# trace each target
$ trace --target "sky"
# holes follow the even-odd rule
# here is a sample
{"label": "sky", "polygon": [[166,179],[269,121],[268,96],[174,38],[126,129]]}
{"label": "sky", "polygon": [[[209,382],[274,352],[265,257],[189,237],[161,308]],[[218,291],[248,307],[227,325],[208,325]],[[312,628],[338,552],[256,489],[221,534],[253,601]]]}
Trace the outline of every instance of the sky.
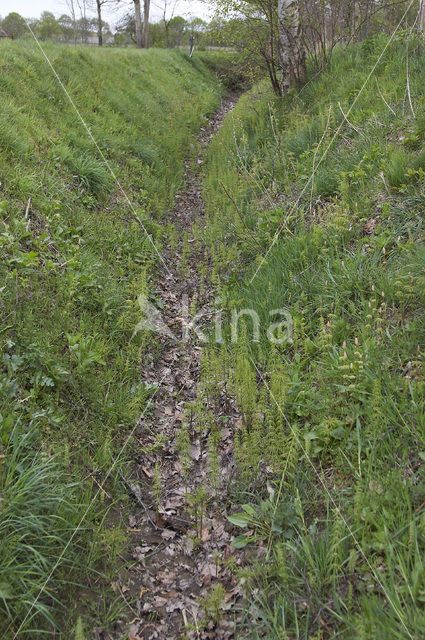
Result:
{"label": "sky", "polygon": [[[39,17],[42,11],[51,11],[56,17],[64,13],[69,13],[66,4],[66,0],[0,0],[0,16],[4,18],[9,13],[13,11],[17,12],[26,17]],[[200,17],[204,19],[208,19],[211,13],[211,9],[206,2],[199,0],[177,0],[177,5],[173,15],[181,15],[188,19],[194,17]],[[129,0],[120,0],[124,8],[120,10],[115,10],[108,9],[106,5],[103,12],[104,19],[113,26],[119,19],[120,15],[131,9],[133,3]],[[156,21],[161,17],[162,13],[163,0],[151,0],[151,20]],[[167,5],[171,6],[175,3],[167,0]]]}

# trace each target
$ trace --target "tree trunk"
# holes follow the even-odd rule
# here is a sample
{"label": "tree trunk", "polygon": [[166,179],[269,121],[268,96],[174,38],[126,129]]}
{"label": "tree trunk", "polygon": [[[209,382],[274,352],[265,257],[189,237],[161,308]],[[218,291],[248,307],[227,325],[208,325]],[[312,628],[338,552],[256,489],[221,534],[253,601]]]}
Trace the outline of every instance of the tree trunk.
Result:
{"label": "tree trunk", "polygon": [[370,4],[370,0],[367,0],[365,9],[366,15],[364,19],[363,36],[363,38],[368,38],[370,33],[370,15],[371,9]]}
{"label": "tree trunk", "polygon": [[279,60],[281,75],[281,82],[282,94],[295,82],[303,80],[305,76],[305,51],[302,42],[301,25],[298,8],[298,4],[297,0],[278,0],[278,15]]}
{"label": "tree trunk", "polygon": [[355,38],[358,33],[358,28],[361,22],[361,9],[360,4],[358,0],[353,1],[353,14],[352,37]]}
{"label": "tree trunk", "polygon": [[425,29],[425,0],[420,0],[419,21],[419,31],[423,33]]}
{"label": "tree trunk", "polygon": [[143,35],[143,45],[146,50],[149,46],[149,38],[148,40],[149,32],[149,18],[150,4],[150,0],[144,0],[144,12]]}
{"label": "tree trunk", "polygon": [[81,18],[81,36],[82,42],[87,43],[88,37],[88,27],[86,15],[86,11],[87,9],[86,4],[87,0],[76,0],[77,5],[79,9]]}
{"label": "tree trunk", "polygon": [[164,19],[165,37],[165,44],[167,49],[170,48],[169,35],[169,22]]}
{"label": "tree trunk", "polygon": [[103,40],[102,25],[101,6],[102,8],[101,0],[96,0],[97,10],[98,31],[98,44],[99,46],[103,46]]}
{"label": "tree trunk", "polygon": [[133,0],[135,9],[135,16],[136,38],[136,46],[141,49],[143,45],[142,34],[142,26],[141,9],[140,0]]}

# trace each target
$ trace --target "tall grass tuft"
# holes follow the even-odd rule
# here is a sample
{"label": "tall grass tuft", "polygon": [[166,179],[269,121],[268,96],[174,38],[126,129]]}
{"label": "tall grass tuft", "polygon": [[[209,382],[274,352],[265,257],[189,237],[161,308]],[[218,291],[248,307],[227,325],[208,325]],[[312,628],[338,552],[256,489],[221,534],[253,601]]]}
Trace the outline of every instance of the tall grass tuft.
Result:
{"label": "tall grass tuft", "polygon": [[39,449],[38,437],[33,423],[26,431],[18,421],[8,435],[2,432],[2,461],[0,469],[1,510],[0,521],[0,601],[2,635],[9,629],[23,624],[23,629],[31,628],[35,621],[44,619],[43,628],[55,626],[51,605],[55,602],[59,604],[61,596],[57,578],[64,568],[72,569],[72,562],[68,552],[60,561],[53,578],[50,574],[57,563],[71,535],[79,515],[79,505],[74,502],[74,491],[68,483],[58,460]]}

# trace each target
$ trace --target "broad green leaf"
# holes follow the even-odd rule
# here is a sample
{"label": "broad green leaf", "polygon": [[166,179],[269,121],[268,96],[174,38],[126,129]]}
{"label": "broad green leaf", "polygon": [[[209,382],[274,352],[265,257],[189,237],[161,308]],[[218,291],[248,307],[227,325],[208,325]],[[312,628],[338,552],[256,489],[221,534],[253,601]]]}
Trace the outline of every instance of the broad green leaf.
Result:
{"label": "broad green leaf", "polygon": [[233,548],[237,549],[241,549],[243,548],[255,540],[255,538],[246,536],[247,535],[239,535],[232,540],[230,544]]}
{"label": "broad green leaf", "polygon": [[257,516],[257,512],[255,508],[249,503],[242,505],[242,509],[247,513],[250,515],[255,516]]}
{"label": "broad green leaf", "polygon": [[249,516],[245,513],[238,513],[227,517],[230,522],[236,526],[240,527],[244,527],[248,526],[251,522],[251,517]]}

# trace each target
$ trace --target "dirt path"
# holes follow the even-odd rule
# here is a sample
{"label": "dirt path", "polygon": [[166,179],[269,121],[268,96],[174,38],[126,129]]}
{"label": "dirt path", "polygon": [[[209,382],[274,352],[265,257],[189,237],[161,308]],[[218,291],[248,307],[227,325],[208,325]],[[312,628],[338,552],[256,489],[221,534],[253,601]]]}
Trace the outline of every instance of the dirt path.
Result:
{"label": "dirt path", "polygon": [[[133,558],[135,562],[126,585],[126,600],[138,602],[129,636],[130,640],[159,638],[165,640],[188,638],[225,640],[234,637],[234,605],[242,593],[224,562],[235,553],[229,545],[231,539],[223,508],[211,497],[203,516],[202,525],[197,524],[186,503],[184,472],[179,461],[178,441],[185,405],[195,399],[200,372],[201,347],[194,336],[185,344],[156,333],[155,344],[143,364],[143,381],[148,384],[162,384],[154,397],[152,413],[142,421],[138,435],[140,454],[133,470],[133,481],[126,486],[138,505],[127,523],[134,537]],[[189,234],[196,219],[201,226],[204,209],[201,185],[201,171],[193,172],[189,159],[186,164],[185,190],[177,197],[171,220],[176,226],[178,237],[177,250],[166,249],[163,254],[170,272],[163,270],[157,281],[159,296],[163,303],[162,317],[168,327],[180,334],[181,301],[185,294],[191,300],[197,295],[197,310],[202,310],[206,317],[211,316],[209,302],[214,294],[211,290],[200,297],[199,261],[202,256],[202,248],[189,258],[189,264],[184,276],[179,266],[183,245],[181,238],[185,232]],[[205,436],[200,443],[199,435],[189,424],[191,465],[187,489],[190,495],[207,476],[207,449]],[[221,107],[200,134],[197,164],[201,167],[207,146],[236,102],[236,97],[223,100]],[[212,592],[217,593],[222,591],[220,621],[214,622],[211,615],[206,623],[200,600]],[[155,463],[161,477],[160,509],[155,509]],[[225,429],[220,444],[220,453],[231,449],[231,429]],[[220,495],[220,502],[226,500],[226,495]]]}

